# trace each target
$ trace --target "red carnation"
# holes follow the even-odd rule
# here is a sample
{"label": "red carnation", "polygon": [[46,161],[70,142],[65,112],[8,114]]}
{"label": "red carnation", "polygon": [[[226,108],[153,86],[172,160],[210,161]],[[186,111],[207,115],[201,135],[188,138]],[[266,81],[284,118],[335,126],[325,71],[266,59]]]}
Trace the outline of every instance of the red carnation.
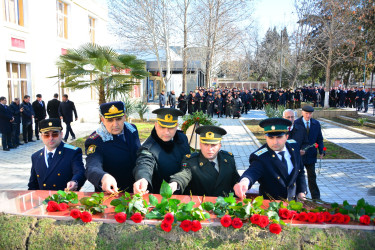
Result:
{"label": "red carnation", "polygon": [[181,222],[180,226],[182,229],[183,230],[186,232],[189,232],[192,228],[192,222],[189,220],[185,220]]}
{"label": "red carnation", "polygon": [[80,218],[81,214],[80,210],[78,209],[72,209],[70,213],[70,216],[74,218],[75,219],[76,219]]}
{"label": "red carnation", "polygon": [[223,227],[229,227],[231,225],[232,221],[231,217],[228,215],[224,215],[221,219],[221,221],[220,221]]}
{"label": "red carnation", "polygon": [[59,205],[59,209],[60,211],[64,211],[68,209],[69,205],[68,207],[68,204],[64,203],[60,203]]}
{"label": "red carnation", "polygon": [[49,201],[47,205],[46,211],[47,210],[49,212],[55,212],[60,210],[60,207],[58,203],[54,201]]}
{"label": "red carnation", "polygon": [[298,220],[298,213],[296,211],[292,210],[290,210],[290,219]]}
{"label": "red carnation", "polygon": [[136,213],[135,213],[131,216],[131,220],[135,223],[140,223],[142,220],[142,215],[138,212]]}
{"label": "red carnation", "polygon": [[344,221],[345,219],[343,214],[339,213],[336,214],[337,220],[336,222],[341,224],[345,222]]}
{"label": "red carnation", "polygon": [[331,222],[334,223],[338,223],[338,218],[337,214],[336,214],[332,215],[332,217]]}
{"label": "red carnation", "polygon": [[166,232],[170,232],[172,228],[172,225],[164,220],[163,220],[161,224],[161,229]]}
{"label": "red carnation", "polygon": [[359,220],[361,224],[369,225],[371,220],[370,221],[370,217],[367,215],[362,215]]}
{"label": "red carnation", "polygon": [[202,227],[200,222],[197,220],[193,220],[192,222],[192,226],[191,230],[194,232],[195,232],[199,231]]}
{"label": "red carnation", "polygon": [[342,223],[347,224],[349,223],[351,218],[350,217],[349,215],[344,215],[344,222]]}
{"label": "red carnation", "polygon": [[83,212],[82,212],[80,217],[83,222],[86,223],[91,222],[92,220],[92,214],[89,212],[85,211]]}
{"label": "red carnation", "polygon": [[309,218],[308,217],[306,212],[301,212],[298,216],[298,220],[301,221],[305,221]]}
{"label": "red carnation", "polygon": [[174,217],[172,213],[168,213],[164,216],[164,220],[166,223],[173,224],[174,220]]}
{"label": "red carnation", "polygon": [[289,219],[291,218],[291,214],[289,210],[285,208],[280,208],[279,211],[279,216],[283,219]]}
{"label": "red carnation", "polygon": [[318,148],[319,146],[316,142],[315,144],[315,148]]}
{"label": "red carnation", "polygon": [[275,234],[279,234],[282,230],[281,226],[278,224],[276,223],[274,223],[270,225],[269,228],[270,232]]}
{"label": "red carnation", "polygon": [[238,229],[242,227],[243,223],[241,219],[239,218],[234,218],[232,221],[232,227]]}
{"label": "red carnation", "polygon": [[326,151],[328,149],[325,147],[323,147],[323,151]]}
{"label": "red carnation", "polygon": [[324,216],[323,213],[317,213],[316,216],[317,214],[317,218],[316,222],[321,223],[323,223],[325,219],[324,220]]}
{"label": "red carnation", "polygon": [[267,216],[263,215],[261,217],[260,215],[260,220],[258,225],[262,228],[265,228],[269,223],[269,218]]}
{"label": "red carnation", "polygon": [[256,214],[252,215],[250,219],[251,223],[258,225],[260,220],[260,215],[259,214]]}
{"label": "red carnation", "polygon": [[317,215],[313,212],[309,212],[307,215],[307,220],[311,223],[312,223],[316,222],[317,218]]}
{"label": "red carnation", "polygon": [[323,212],[324,220],[326,222],[330,222],[332,219],[332,215],[328,212]]}
{"label": "red carnation", "polygon": [[115,216],[115,220],[119,223],[124,223],[126,221],[127,215],[125,213],[121,212],[119,214],[118,212]]}

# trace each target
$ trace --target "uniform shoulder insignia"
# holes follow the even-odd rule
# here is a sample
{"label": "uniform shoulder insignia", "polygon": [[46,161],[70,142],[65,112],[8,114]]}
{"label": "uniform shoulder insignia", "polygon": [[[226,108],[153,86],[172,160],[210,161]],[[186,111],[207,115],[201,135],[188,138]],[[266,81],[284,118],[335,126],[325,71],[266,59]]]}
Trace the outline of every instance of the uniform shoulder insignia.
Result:
{"label": "uniform shoulder insignia", "polygon": [[264,148],[254,153],[255,155],[259,156],[268,151],[268,149],[266,148]]}
{"label": "uniform shoulder insignia", "polygon": [[194,153],[185,155],[186,158],[188,159],[193,158],[199,155],[199,153],[195,152]]}
{"label": "uniform shoulder insignia", "polygon": [[79,148],[72,145],[68,144],[65,143],[64,146],[64,148],[73,149],[71,150],[76,150]]}
{"label": "uniform shoulder insignia", "polygon": [[95,139],[99,137],[99,136],[100,135],[95,132],[93,133],[89,136],[89,139]]}
{"label": "uniform shoulder insignia", "polygon": [[132,133],[133,133],[137,130],[132,126],[133,125],[127,122],[124,122],[125,125],[128,130]]}
{"label": "uniform shoulder insignia", "polygon": [[290,139],[286,141],[289,143],[297,143],[294,139]]}
{"label": "uniform shoulder insignia", "polygon": [[96,149],[96,145],[92,144],[94,145],[90,145],[87,149],[87,153],[85,154],[89,155],[94,153]]}
{"label": "uniform shoulder insignia", "polygon": [[228,155],[233,156],[233,153],[228,151],[222,150],[222,152]]}

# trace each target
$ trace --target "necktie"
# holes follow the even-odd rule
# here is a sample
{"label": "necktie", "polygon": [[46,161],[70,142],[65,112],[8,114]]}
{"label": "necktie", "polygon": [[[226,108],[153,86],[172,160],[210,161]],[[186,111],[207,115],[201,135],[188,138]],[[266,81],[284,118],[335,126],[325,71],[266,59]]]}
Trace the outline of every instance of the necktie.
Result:
{"label": "necktie", "polygon": [[49,152],[47,158],[48,166],[46,167],[50,167],[52,163],[53,155],[53,153],[51,152]]}
{"label": "necktie", "polygon": [[307,121],[307,127],[306,125],[307,135],[309,135],[309,131],[310,129],[309,125],[309,121]]}
{"label": "necktie", "polygon": [[216,162],[210,161],[211,164],[213,169],[216,171],[217,171],[215,167],[216,164],[214,163]]}
{"label": "necktie", "polygon": [[43,103],[41,102],[40,103],[40,104],[43,108]]}
{"label": "necktie", "polygon": [[282,151],[277,154],[281,155],[282,159],[281,160],[284,165],[285,165],[286,169],[285,168],[287,175],[288,173],[288,167],[287,162],[284,156],[285,152],[286,151]]}

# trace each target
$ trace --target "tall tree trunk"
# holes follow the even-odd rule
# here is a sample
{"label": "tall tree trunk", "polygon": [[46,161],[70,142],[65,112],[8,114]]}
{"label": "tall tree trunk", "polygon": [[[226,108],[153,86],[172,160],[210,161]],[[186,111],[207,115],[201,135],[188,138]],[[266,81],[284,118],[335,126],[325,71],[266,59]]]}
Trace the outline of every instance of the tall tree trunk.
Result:
{"label": "tall tree trunk", "polygon": [[188,4],[188,0],[184,0],[184,36],[183,55],[183,78],[182,91],[187,92],[187,64],[188,66],[187,57],[187,31],[187,18]]}
{"label": "tall tree trunk", "polygon": [[106,103],[105,94],[104,84],[102,81],[99,86],[99,105],[104,104],[102,103]]}

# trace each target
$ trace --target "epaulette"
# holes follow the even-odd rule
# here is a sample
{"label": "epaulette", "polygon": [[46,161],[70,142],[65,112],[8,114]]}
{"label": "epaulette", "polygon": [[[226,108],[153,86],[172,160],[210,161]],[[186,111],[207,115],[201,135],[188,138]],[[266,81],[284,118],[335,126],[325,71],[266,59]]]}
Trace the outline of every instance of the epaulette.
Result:
{"label": "epaulette", "polygon": [[99,136],[100,135],[95,132],[94,132],[87,138],[90,139],[95,139],[99,137]]}
{"label": "epaulette", "polygon": [[290,139],[286,141],[289,143],[297,143],[294,139]]}
{"label": "epaulette", "polygon": [[125,125],[128,130],[132,133],[133,133],[137,130],[132,126],[133,125],[127,122],[124,122]]}
{"label": "epaulette", "polygon": [[268,147],[267,149],[266,147],[254,153],[255,155],[259,156],[268,151]]}
{"label": "epaulette", "polygon": [[71,150],[76,150],[79,148],[72,145],[68,144],[65,143],[64,146],[64,148],[73,149]]}
{"label": "epaulette", "polygon": [[200,154],[196,152],[195,152],[191,154],[187,154],[184,156],[188,159],[196,157]]}
{"label": "epaulette", "polygon": [[222,152],[228,155],[233,156],[233,153],[229,152],[230,151],[221,150]]}

